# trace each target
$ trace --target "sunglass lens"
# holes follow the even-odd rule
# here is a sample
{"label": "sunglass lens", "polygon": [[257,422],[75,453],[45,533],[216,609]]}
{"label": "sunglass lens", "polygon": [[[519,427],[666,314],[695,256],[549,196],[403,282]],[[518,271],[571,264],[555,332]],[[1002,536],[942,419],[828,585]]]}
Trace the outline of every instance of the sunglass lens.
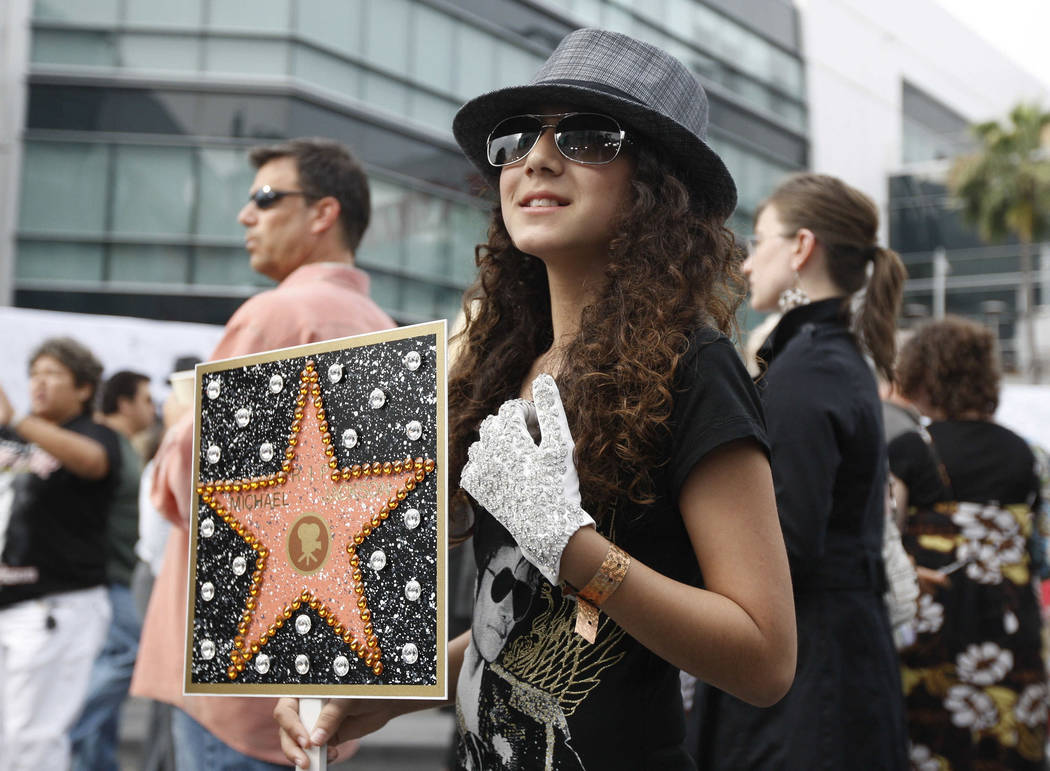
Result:
{"label": "sunglass lens", "polygon": [[501,121],[493,130],[488,138],[487,153],[489,162],[495,166],[501,166],[516,162],[525,156],[535,144],[542,130],[542,124],[538,119],[528,116],[514,116]]}
{"label": "sunglass lens", "polygon": [[267,209],[279,200],[282,195],[268,188],[264,188],[257,191],[250,196],[250,200],[254,201],[255,205],[260,209]]}
{"label": "sunglass lens", "polygon": [[622,135],[620,126],[611,117],[595,114],[577,114],[566,117],[558,123],[555,134],[555,140],[560,150],[567,158],[580,163],[596,164],[608,163],[615,159],[620,149]]}
{"label": "sunglass lens", "polygon": [[510,568],[505,568],[495,575],[492,583],[490,592],[492,601],[496,603],[502,602],[514,587],[515,581],[514,575]]}

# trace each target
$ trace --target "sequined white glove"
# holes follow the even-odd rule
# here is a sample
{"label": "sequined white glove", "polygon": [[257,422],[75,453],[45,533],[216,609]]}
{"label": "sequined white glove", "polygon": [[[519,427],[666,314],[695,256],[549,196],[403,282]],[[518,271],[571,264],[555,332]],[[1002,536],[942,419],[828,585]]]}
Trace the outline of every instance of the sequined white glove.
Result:
{"label": "sequined white glove", "polygon": [[[594,524],[594,519],[581,508],[578,476],[572,457],[574,446],[557,385],[551,375],[541,374],[532,383],[534,403],[519,399],[504,402],[497,415],[488,416],[480,425],[480,439],[470,446],[460,485],[505,527],[520,547],[523,555],[554,585],[559,581],[561,556],[571,536],[580,528]],[[540,429],[539,445],[530,434],[530,425]]]}

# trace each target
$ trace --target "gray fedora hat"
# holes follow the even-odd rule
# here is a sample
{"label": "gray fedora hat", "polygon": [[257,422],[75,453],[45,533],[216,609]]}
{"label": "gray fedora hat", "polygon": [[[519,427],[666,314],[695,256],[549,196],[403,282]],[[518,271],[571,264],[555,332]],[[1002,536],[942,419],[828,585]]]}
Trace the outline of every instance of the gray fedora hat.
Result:
{"label": "gray fedora hat", "polygon": [[629,135],[636,132],[666,152],[698,205],[724,221],[736,207],[736,187],[721,158],[707,145],[708,99],[700,83],[679,60],[659,48],[615,32],[584,27],[566,35],[528,85],[505,88],[479,96],[463,105],[453,120],[453,135],[469,159],[493,187],[498,187],[500,169],[488,163],[485,144],[489,133],[499,120],[519,112],[528,112],[545,103],[568,103],[574,107],[604,112],[622,121]]}

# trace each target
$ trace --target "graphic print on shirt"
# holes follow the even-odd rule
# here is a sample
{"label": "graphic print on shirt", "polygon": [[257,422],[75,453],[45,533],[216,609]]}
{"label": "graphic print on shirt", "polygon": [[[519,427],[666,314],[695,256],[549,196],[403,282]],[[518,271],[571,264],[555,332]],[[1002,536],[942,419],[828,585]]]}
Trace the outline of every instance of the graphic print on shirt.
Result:
{"label": "graphic print on shirt", "polygon": [[10,520],[16,493],[15,486],[20,475],[32,473],[42,479],[46,479],[61,467],[59,462],[47,452],[35,445],[5,439],[0,441],[0,586],[35,583],[39,577],[38,569],[31,567],[14,567],[4,564],[2,558],[8,541]]}
{"label": "graphic print on shirt", "polygon": [[[583,769],[582,763],[573,747],[567,719],[596,686],[603,671],[618,662],[625,655],[619,647],[624,631],[603,615],[596,644],[590,645],[575,633],[575,602],[554,591],[513,545],[502,544],[479,569],[471,645],[467,649],[457,695],[457,716],[460,734],[459,761],[462,767],[473,769],[510,769],[514,768]],[[527,617],[535,602],[537,611],[527,631],[509,641],[513,628]]]}

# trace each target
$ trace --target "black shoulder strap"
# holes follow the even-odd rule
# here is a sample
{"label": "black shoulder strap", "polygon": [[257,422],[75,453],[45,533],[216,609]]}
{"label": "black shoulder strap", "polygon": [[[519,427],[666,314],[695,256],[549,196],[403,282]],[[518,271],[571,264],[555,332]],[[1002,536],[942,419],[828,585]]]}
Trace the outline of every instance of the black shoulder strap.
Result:
{"label": "black shoulder strap", "polygon": [[928,419],[924,417],[920,422],[916,430],[928,448],[931,457],[938,471],[941,481],[947,492],[949,500],[954,500],[954,494],[952,490],[952,484],[946,468],[936,447],[932,436],[927,428],[928,423]]}

